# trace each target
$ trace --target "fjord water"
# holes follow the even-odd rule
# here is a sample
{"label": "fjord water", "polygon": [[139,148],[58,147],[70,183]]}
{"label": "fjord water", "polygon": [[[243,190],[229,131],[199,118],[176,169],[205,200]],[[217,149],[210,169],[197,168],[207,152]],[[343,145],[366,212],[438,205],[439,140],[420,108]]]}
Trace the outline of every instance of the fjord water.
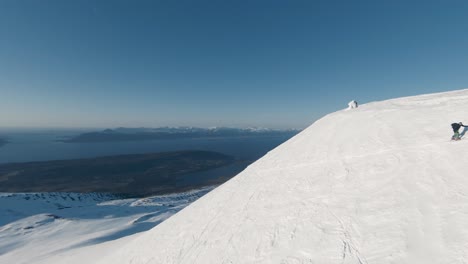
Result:
{"label": "fjord water", "polygon": [[268,136],[236,137],[214,138],[180,139],[143,141],[113,142],[87,143],[66,143],[59,140],[81,133],[83,131],[74,131],[64,130],[62,131],[0,131],[0,137],[7,139],[9,143],[0,148],[0,164],[6,163],[71,159],[86,158],[114,155],[152,153],[169,151],[192,150],[203,150],[220,152],[237,158],[243,160],[253,161],[258,159],[269,151],[294,135]]}

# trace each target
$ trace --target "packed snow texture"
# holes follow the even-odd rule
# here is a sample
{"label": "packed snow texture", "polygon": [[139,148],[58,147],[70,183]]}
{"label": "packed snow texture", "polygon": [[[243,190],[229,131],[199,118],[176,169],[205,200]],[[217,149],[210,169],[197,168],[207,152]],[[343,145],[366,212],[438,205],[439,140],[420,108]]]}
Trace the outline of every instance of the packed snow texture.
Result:
{"label": "packed snow texture", "polygon": [[418,96],[365,104],[351,111],[340,111],[327,115],[293,138],[272,151],[238,175],[156,227],[131,241],[103,259],[98,263],[266,263],[425,263],[466,263],[468,259],[468,162],[467,141],[451,142],[451,122],[468,120],[468,90]]}

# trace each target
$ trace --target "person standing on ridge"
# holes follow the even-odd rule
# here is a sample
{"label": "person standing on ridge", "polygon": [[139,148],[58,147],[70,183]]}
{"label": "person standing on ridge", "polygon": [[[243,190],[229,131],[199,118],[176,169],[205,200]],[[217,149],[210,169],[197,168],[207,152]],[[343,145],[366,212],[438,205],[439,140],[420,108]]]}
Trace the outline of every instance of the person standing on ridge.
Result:
{"label": "person standing on ridge", "polygon": [[461,140],[459,131],[460,127],[468,127],[468,126],[463,125],[462,122],[458,122],[460,123],[453,123],[451,124],[454,134],[452,137],[452,140]]}
{"label": "person standing on ridge", "polygon": [[358,104],[357,101],[353,100],[352,101],[348,103],[348,109],[353,109],[358,108]]}

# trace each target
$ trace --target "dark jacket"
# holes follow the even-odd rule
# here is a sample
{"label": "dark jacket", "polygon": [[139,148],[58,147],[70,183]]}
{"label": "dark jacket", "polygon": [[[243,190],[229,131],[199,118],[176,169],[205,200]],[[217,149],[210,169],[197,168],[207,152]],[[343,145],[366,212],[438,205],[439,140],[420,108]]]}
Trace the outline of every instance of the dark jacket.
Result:
{"label": "dark jacket", "polygon": [[458,123],[452,123],[451,125],[454,132],[458,132],[459,128],[460,130],[460,127],[464,126],[462,127],[468,127],[468,126],[462,125],[461,125]]}

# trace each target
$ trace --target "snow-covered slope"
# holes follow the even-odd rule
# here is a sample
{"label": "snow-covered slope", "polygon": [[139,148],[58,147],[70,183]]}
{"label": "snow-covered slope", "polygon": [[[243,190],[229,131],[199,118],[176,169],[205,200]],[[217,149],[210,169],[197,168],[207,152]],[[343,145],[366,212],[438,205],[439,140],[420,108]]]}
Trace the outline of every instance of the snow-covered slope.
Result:
{"label": "snow-covered slope", "polygon": [[450,122],[468,121],[468,90],[453,92],[404,98],[366,104],[352,110],[335,112],[323,118],[295,137],[272,151],[234,178],[203,197],[158,226],[126,243],[102,259],[98,263],[217,263],[463,263],[468,262],[468,141],[450,142]]}

